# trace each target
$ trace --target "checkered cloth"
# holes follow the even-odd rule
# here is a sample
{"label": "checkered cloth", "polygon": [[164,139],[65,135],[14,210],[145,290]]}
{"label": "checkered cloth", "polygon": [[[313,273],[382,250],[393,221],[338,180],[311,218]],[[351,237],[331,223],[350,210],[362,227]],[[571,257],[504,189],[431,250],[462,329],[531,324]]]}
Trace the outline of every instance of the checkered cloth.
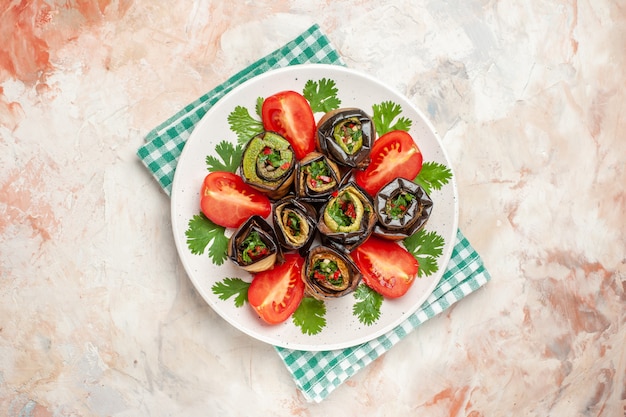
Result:
{"label": "checkered cloth", "polygon": [[[441,280],[434,291],[418,310],[399,326],[374,340],[357,346],[339,350],[315,352],[275,348],[300,389],[308,401],[320,402],[343,382],[387,351],[422,323],[446,309],[456,302],[479,288],[491,279],[480,257],[459,230],[451,259]],[[195,125],[216,102],[236,86],[266,71],[290,65],[308,63],[345,64],[318,26],[314,25],[292,41],[236,74],[217,87],[188,105],[148,134],[144,145],[136,153],[164,190],[169,195],[178,158]]]}

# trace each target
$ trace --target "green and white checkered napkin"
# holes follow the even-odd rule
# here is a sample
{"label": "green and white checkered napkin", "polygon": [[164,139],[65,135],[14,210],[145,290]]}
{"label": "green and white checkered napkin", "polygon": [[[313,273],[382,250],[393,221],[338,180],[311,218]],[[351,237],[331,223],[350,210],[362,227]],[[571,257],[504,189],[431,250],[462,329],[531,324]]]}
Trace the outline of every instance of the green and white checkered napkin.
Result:
{"label": "green and white checkered napkin", "polygon": [[[314,352],[293,350],[277,347],[277,351],[308,401],[320,402],[343,382],[387,351],[422,323],[446,309],[456,302],[479,288],[491,279],[480,257],[459,230],[451,259],[441,280],[433,292],[420,308],[403,323],[391,331],[367,343],[346,349]],[[308,63],[319,63],[344,65],[340,57],[318,26],[314,25],[292,41],[249,66],[187,106],[148,134],[144,145],[136,153],[169,196],[177,160],[195,125],[216,102],[236,86],[266,71],[290,65]]]}

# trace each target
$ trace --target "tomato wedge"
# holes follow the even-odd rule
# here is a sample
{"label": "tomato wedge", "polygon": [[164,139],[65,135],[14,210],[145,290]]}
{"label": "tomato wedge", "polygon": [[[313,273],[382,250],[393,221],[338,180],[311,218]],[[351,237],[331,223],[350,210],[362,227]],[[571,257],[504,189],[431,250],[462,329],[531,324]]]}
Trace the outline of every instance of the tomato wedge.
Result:
{"label": "tomato wedge", "polygon": [[248,185],[236,174],[229,172],[212,172],[205,177],[201,192],[201,210],[206,217],[217,225],[229,228],[237,228],[250,217],[255,214],[265,218],[271,213],[271,203],[268,197]]}
{"label": "tomato wedge", "polygon": [[262,106],[262,121],[265,129],[279,134],[289,141],[293,148],[297,159],[301,159],[315,149],[316,142],[315,138],[316,130],[316,125],[313,113],[309,104],[305,97],[294,91],[282,91],[265,99]]}
{"label": "tomato wedge", "polygon": [[372,236],[355,250],[352,254],[353,259],[363,275],[363,282],[375,291],[388,298],[398,298],[405,294],[409,289],[417,276],[419,265],[417,260],[403,247],[397,243]]}
{"label": "tomato wedge", "polygon": [[408,132],[400,130],[396,130],[387,133],[376,140],[373,145],[370,153],[371,161],[365,170],[355,172],[355,182],[373,197],[382,187],[395,178],[401,177],[409,180],[413,180],[421,170],[423,158],[420,150]]}
{"label": "tomato wedge", "polygon": [[295,311],[304,297],[305,286],[301,274],[305,259],[296,253],[287,253],[284,263],[275,266],[269,270],[261,272],[255,275],[248,290],[248,301],[262,319],[269,324],[276,324],[286,321]]}

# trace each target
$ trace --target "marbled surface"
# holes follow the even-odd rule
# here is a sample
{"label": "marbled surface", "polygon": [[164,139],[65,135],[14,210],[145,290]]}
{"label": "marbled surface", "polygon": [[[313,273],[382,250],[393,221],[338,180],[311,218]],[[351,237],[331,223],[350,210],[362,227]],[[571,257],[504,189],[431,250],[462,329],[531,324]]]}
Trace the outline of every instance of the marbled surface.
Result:
{"label": "marbled surface", "polygon": [[[0,9],[0,416],[322,416],[511,416],[624,416],[626,404],[626,190],[626,3],[608,0],[512,1],[477,0],[303,1],[3,0]],[[314,23],[318,23],[350,67],[368,72],[402,91],[432,119],[454,163],[460,193],[460,227],[483,258],[493,278],[489,284],[417,330],[382,357],[341,386],[319,405],[306,403],[273,348],[241,334],[216,315],[195,292],[177,257],[170,228],[168,199],[134,154],[147,132],[182,107],[256,59],[287,42]]]}

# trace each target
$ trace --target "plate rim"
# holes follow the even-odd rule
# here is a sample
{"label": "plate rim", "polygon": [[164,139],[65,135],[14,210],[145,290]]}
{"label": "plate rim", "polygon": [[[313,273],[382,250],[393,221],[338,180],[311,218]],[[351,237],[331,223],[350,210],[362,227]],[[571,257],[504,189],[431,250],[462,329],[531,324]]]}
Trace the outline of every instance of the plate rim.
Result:
{"label": "plate rim", "polygon": [[[440,136],[429,118],[406,95],[387,83],[361,70],[335,64],[311,63],[303,63],[268,70],[264,72],[253,76],[231,89],[217,100],[200,119],[186,140],[175,167],[170,195],[170,212],[171,230],[173,234],[178,258],[183,266],[186,276],[191,282],[195,290],[217,315],[239,331],[254,339],[280,348],[309,351],[322,351],[344,349],[364,344],[395,330],[420,308],[428,299],[441,280],[449,263],[455,245],[459,219],[459,197],[455,171],[447,151]],[[421,304],[415,303],[412,308],[402,314],[395,320],[382,328],[357,338],[353,338],[350,342],[328,343],[319,345],[314,343],[294,343],[266,336],[258,332],[247,329],[220,309],[215,307],[215,300],[208,298],[197,284],[194,275],[183,258],[181,251],[187,250],[186,242],[182,237],[180,231],[176,227],[176,209],[177,195],[175,191],[180,180],[178,165],[189,151],[188,143],[196,137],[194,134],[203,124],[207,123],[217,103],[237,94],[251,85],[260,82],[266,78],[280,76],[281,74],[312,70],[320,71],[320,77],[333,78],[327,74],[333,72],[356,76],[375,84],[404,99],[427,127],[434,137],[446,162],[446,166],[452,174],[449,184],[452,188],[452,194],[454,203],[451,235],[444,238],[450,239],[450,243],[439,257],[440,266],[439,277],[431,283],[424,292],[424,300]],[[282,89],[276,88],[277,93]]]}

